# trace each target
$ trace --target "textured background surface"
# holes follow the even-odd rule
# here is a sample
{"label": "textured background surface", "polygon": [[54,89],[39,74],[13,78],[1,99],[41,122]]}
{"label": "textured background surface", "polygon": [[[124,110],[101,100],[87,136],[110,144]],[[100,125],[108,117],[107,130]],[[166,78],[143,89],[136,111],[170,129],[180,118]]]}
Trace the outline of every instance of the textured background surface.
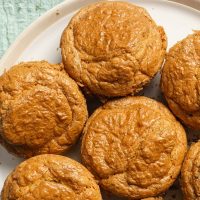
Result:
{"label": "textured background surface", "polygon": [[63,1],[64,0],[0,0],[0,58],[1,58],[5,51],[9,46],[15,39],[17,35],[21,32],[33,21],[46,11],[48,10],[57,4]]}

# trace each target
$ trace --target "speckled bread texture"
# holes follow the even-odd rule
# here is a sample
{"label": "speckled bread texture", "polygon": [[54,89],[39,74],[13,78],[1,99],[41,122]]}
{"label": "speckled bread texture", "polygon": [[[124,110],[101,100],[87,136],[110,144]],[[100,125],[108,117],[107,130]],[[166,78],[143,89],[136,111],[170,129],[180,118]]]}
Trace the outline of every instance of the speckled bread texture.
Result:
{"label": "speckled bread texture", "polygon": [[81,133],[87,117],[87,109],[85,100],[77,85],[65,72],[62,65],[52,65],[44,61],[39,62],[30,62],[18,64],[9,70],[0,77],[0,142],[11,152],[23,157],[30,157],[34,155],[48,153],[61,153],[69,149],[76,141]]}
{"label": "speckled bread texture", "polygon": [[2,200],[14,200],[18,199],[22,200],[87,200],[102,200],[99,188],[94,179],[91,173],[83,166],[79,163],[73,160],[66,157],[57,155],[50,154],[46,154],[33,157],[25,161],[18,166],[16,168],[7,178],[4,184],[2,192]]}
{"label": "speckled bread texture", "polygon": [[116,195],[133,199],[139,199],[156,196],[165,191],[172,185],[179,173],[184,156],[187,149],[187,143],[185,131],[181,125],[164,105],[154,100],[144,97],[128,97],[108,102],[103,106],[97,109],[87,122],[85,126],[81,152],[84,165],[94,174],[99,181],[100,186]]}
{"label": "speckled bread texture", "polygon": [[181,175],[182,190],[184,195],[184,199],[187,200],[200,200],[200,140],[199,142],[192,144],[186,156],[185,160],[183,164]]}
{"label": "speckled bread texture", "polygon": [[79,85],[84,87],[91,92],[100,96],[112,97],[119,96],[125,96],[128,94],[134,94],[141,90],[145,84],[147,84],[158,71],[162,64],[165,55],[166,47],[166,36],[162,27],[156,25],[156,24],[145,9],[126,2],[102,1],[88,6],[80,10],[72,19],[62,34],[61,43],[62,56],[64,65],[66,70],[71,77],[78,82]]}
{"label": "speckled bread texture", "polygon": [[170,108],[175,115],[182,120],[185,124],[194,129],[200,130],[200,94],[199,96],[200,90],[200,30],[193,33],[195,34],[190,35],[184,39],[173,46],[168,53],[164,67],[162,71],[161,87]]}

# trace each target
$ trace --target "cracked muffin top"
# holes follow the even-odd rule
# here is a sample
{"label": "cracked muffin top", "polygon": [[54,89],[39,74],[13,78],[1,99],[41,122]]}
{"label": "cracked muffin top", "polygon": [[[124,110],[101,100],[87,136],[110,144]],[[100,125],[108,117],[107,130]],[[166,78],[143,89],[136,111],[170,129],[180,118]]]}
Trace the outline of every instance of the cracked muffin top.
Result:
{"label": "cracked muffin top", "polygon": [[200,130],[200,69],[200,30],[193,33],[195,34],[190,35],[184,39],[173,46],[170,50],[166,58],[166,61],[162,71],[161,87],[170,108],[175,115],[179,118],[188,126],[194,129]]}
{"label": "cracked muffin top", "polygon": [[134,94],[142,89],[145,84],[148,83],[161,67],[165,55],[166,47],[166,36],[162,27],[156,25],[156,24],[145,9],[126,2],[103,1],[88,6],[80,10],[72,19],[62,34],[61,43],[62,57],[65,68],[67,72],[73,79],[77,81],[79,85],[84,87],[91,92],[99,96],[113,97],[118,96],[125,96],[129,94]]}
{"label": "cracked muffin top", "polygon": [[96,110],[87,122],[83,132],[84,133],[81,152],[84,165],[92,172],[99,181],[100,186],[116,195],[133,199],[139,199],[156,196],[165,191],[173,184],[180,171],[182,163],[187,147],[187,143],[185,131],[181,125],[164,105],[156,101],[146,97],[128,97],[117,100],[111,101]]}
{"label": "cracked muffin top", "polygon": [[14,200],[18,199],[29,200],[85,200],[102,200],[99,188],[94,179],[91,173],[83,166],[79,163],[73,160],[63,156],[48,154],[33,157],[21,163],[7,178],[4,184],[2,192],[2,200]]}
{"label": "cracked muffin top", "polygon": [[77,85],[65,72],[62,65],[52,65],[44,61],[39,62],[32,62],[22,63],[13,67],[2,75],[0,78],[0,142],[11,152],[23,157],[28,157],[39,154],[48,153],[61,153],[66,150],[74,144],[82,131],[82,129],[87,118],[87,110],[85,100]]}
{"label": "cracked muffin top", "polygon": [[200,198],[200,140],[199,142],[192,144],[187,154],[182,168],[181,175],[182,190],[184,195],[184,199],[187,200],[199,200]]}

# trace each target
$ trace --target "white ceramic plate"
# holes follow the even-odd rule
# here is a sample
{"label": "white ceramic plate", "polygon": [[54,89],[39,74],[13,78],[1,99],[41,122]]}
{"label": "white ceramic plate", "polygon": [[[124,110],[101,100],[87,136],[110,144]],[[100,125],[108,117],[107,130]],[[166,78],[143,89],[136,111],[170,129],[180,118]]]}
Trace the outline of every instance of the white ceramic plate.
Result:
{"label": "white ceramic plate", "polygon": [[[60,37],[63,30],[75,12],[83,6],[96,1],[97,0],[67,0],[46,13],[24,31],[10,48],[0,61],[0,73],[7,69],[12,65],[21,61],[36,60],[46,59],[50,62],[55,63],[61,62],[61,58],[59,46]],[[168,47],[170,47],[190,33],[194,30],[200,29],[200,12],[191,8],[173,2],[153,0],[132,0],[133,3],[145,7],[158,24],[163,26],[168,36]],[[0,191],[7,176],[14,168],[18,164],[23,160],[9,154],[4,148],[0,147]],[[162,101],[162,99],[159,88],[159,73],[150,85],[144,90],[142,94]],[[182,199],[181,193],[177,188],[178,182],[170,190],[165,198],[166,199]],[[79,144],[77,144],[67,155],[79,161]],[[104,195],[104,199],[118,199],[120,198]],[[191,139],[200,138],[189,131]],[[93,100],[89,106],[92,111],[95,103]]]}

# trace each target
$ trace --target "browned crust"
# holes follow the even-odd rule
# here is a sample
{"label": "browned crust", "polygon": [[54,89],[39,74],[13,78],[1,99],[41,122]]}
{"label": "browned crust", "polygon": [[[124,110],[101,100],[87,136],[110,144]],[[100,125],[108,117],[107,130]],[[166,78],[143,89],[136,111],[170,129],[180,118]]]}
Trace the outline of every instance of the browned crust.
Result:
{"label": "browned crust", "polygon": [[141,199],[144,200],[163,200],[163,198],[161,197],[148,197],[150,198]]}
{"label": "browned crust", "polygon": [[126,2],[104,1],[95,3],[81,9],[72,19],[62,34],[61,43],[62,57],[65,68],[68,73],[81,87],[85,87],[93,93],[99,96],[113,97],[120,96],[125,96],[128,94],[134,94],[138,92],[151,80],[161,67],[166,51],[167,41],[165,33],[162,27],[157,26],[145,9]]}
{"label": "browned crust", "polygon": [[162,72],[161,84],[161,88],[167,101],[170,108],[175,115],[179,118],[188,126],[194,129],[200,130],[200,100],[199,96],[200,90],[199,78],[200,74],[200,31],[195,31],[194,33],[188,36],[184,39],[180,41],[172,47],[167,55],[166,60]]}
{"label": "browned crust", "polygon": [[139,199],[151,196],[156,196],[166,191],[173,183],[179,174],[187,147],[186,135],[184,129],[165,106],[157,102],[146,97],[128,97],[117,100],[111,101],[96,110],[88,120],[84,129],[84,136],[82,142],[81,152],[83,163],[95,176],[99,181],[100,186],[116,195],[126,197],[132,199]]}
{"label": "browned crust", "polygon": [[9,151],[19,156],[26,157],[30,157],[37,154],[52,153],[59,154],[69,149],[77,140],[82,131],[84,125],[87,118],[87,108],[85,100],[76,83],[66,74],[61,65],[52,65],[44,61],[39,62],[30,62],[18,64],[9,70],[0,77],[0,141],[7,149]]}
{"label": "browned crust", "polygon": [[199,142],[192,144],[188,152],[184,161],[183,166],[181,172],[181,176],[182,190],[184,195],[184,199],[187,200],[199,200],[200,198],[200,140]]}
{"label": "browned crust", "polygon": [[79,163],[67,157],[49,154],[44,155],[36,156],[29,159],[21,163],[7,178],[4,184],[2,192],[2,200],[25,199],[32,199],[36,200],[43,199],[56,200],[69,200],[73,199],[84,200],[86,199],[91,200],[102,200],[101,194],[99,188],[94,179],[91,173],[83,166]]}

